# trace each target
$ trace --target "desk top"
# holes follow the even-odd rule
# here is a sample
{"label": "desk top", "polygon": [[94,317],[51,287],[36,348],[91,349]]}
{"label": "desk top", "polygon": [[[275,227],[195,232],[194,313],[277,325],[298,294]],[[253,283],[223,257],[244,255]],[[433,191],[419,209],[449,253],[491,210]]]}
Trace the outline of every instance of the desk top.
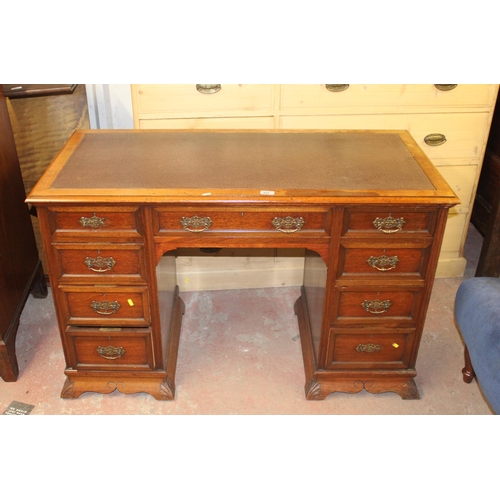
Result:
{"label": "desk top", "polygon": [[91,197],[99,202],[146,201],[150,203],[202,200],[206,202],[240,199],[258,202],[304,200],[308,202],[335,203],[344,197],[373,197],[382,203],[382,198],[400,196],[421,197],[444,200],[451,205],[458,202],[454,194],[407,131],[227,131],[200,131],[84,130],[75,132],[29,196],[28,201],[35,204],[73,200],[87,200]]}

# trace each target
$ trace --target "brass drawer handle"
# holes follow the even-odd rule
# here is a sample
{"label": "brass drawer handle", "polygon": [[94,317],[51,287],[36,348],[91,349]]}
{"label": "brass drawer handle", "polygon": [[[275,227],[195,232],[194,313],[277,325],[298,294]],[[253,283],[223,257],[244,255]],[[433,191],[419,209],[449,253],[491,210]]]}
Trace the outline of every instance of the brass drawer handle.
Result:
{"label": "brass drawer handle", "polygon": [[366,262],[373,268],[379,271],[385,272],[394,269],[399,262],[399,258],[396,256],[389,256],[383,255],[378,257],[372,256],[369,257]]}
{"label": "brass drawer handle", "polygon": [[126,351],[123,347],[119,347],[109,346],[106,347],[98,346],[96,350],[99,355],[103,358],[110,360],[118,359],[124,355]]}
{"label": "brass drawer handle", "polygon": [[406,222],[403,218],[394,218],[391,216],[387,216],[389,217],[383,218],[377,217],[373,222],[373,224],[376,229],[388,234],[397,232],[402,229]]}
{"label": "brass drawer handle", "polygon": [[325,84],[326,89],[331,92],[341,92],[347,90],[349,86],[349,84]]}
{"label": "brass drawer handle", "polygon": [[288,216],[284,218],[275,217],[272,222],[273,226],[279,231],[286,233],[293,233],[299,231],[303,226],[305,222],[302,217],[295,218]]}
{"label": "brass drawer handle", "polygon": [[369,344],[360,344],[356,347],[356,351],[370,353],[379,352],[382,346],[371,343],[367,343]]}
{"label": "brass drawer handle", "polygon": [[445,91],[450,91],[456,88],[457,86],[457,84],[435,84],[435,86],[438,90]]}
{"label": "brass drawer handle", "polygon": [[82,216],[79,220],[80,225],[83,227],[91,227],[96,229],[100,227],[104,227],[105,225],[105,219],[103,218],[97,217],[95,213],[94,214],[94,215],[90,218]]}
{"label": "brass drawer handle", "polygon": [[424,141],[427,145],[435,147],[444,144],[447,140],[447,139],[445,135],[440,133],[431,133],[424,138]]}
{"label": "brass drawer handle", "polygon": [[99,314],[106,315],[114,314],[120,309],[121,305],[116,301],[109,302],[107,301],[97,302],[99,301],[92,301],[90,305],[93,311]]}
{"label": "brass drawer handle", "polygon": [[196,84],[196,90],[201,93],[204,94],[213,94],[219,92],[221,89],[221,84]]}
{"label": "brass drawer handle", "polygon": [[389,300],[364,300],[361,304],[364,310],[372,314],[381,314],[387,312],[390,307],[392,306],[392,302]]}
{"label": "brass drawer handle", "polygon": [[99,256],[95,258],[90,257],[86,257],[84,262],[88,269],[95,272],[99,273],[103,273],[108,271],[112,269],[116,263],[113,257],[108,257],[106,258]]}
{"label": "brass drawer handle", "polygon": [[197,233],[197,232],[201,232],[207,230],[211,227],[213,223],[210,217],[204,217],[194,216],[192,217],[183,217],[180,219],[180,223],[184,230]]}

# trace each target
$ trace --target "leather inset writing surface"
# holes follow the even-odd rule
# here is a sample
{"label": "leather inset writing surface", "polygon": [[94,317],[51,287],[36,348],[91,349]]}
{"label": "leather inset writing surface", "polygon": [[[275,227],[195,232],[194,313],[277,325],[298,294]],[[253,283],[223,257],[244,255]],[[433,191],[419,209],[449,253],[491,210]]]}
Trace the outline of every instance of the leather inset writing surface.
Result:
{"label": "leather inset writing surface", "polygon": [[398,134],[354,133],[260,133],[206,132],[200,133],[156,132],[89,134],[85,135],[52,184],[50,189],[194,189],[319,190],[434,190],[433,186]]}

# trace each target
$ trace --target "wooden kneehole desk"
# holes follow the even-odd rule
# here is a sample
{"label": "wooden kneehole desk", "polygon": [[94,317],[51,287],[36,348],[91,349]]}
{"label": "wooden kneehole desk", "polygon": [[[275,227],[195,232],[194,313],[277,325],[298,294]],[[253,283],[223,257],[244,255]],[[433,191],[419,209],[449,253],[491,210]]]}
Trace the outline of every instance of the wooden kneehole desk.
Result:
{"label": "wooden kneehole desk", "polygon": [[175,250],[179,248],[306,248],[303,285],[294,309],[298,319],[305,372],[305,398],[322,399],[332,392],[395,392],[405,399],[418,399],[415,364],[449,207],[460,202],[407,131],[76,131],[26,200],[37,207],[66,365],[62,398],[75,398],[87,391],[110,393],[116,389],[124,393],[147,392],[160,401],[174,399],[177,356],[184,306],[176,285]]}

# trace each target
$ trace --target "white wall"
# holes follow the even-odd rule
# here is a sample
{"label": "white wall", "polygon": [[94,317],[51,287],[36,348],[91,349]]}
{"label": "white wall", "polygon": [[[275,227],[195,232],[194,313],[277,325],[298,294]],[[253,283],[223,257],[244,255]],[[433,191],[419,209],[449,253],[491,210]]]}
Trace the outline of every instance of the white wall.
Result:
{"label": "white wall", "polygon": [[131,92],[129,84],[86,84],[86,89],[88,105],[90,124],[92,129],[134,129]]}

